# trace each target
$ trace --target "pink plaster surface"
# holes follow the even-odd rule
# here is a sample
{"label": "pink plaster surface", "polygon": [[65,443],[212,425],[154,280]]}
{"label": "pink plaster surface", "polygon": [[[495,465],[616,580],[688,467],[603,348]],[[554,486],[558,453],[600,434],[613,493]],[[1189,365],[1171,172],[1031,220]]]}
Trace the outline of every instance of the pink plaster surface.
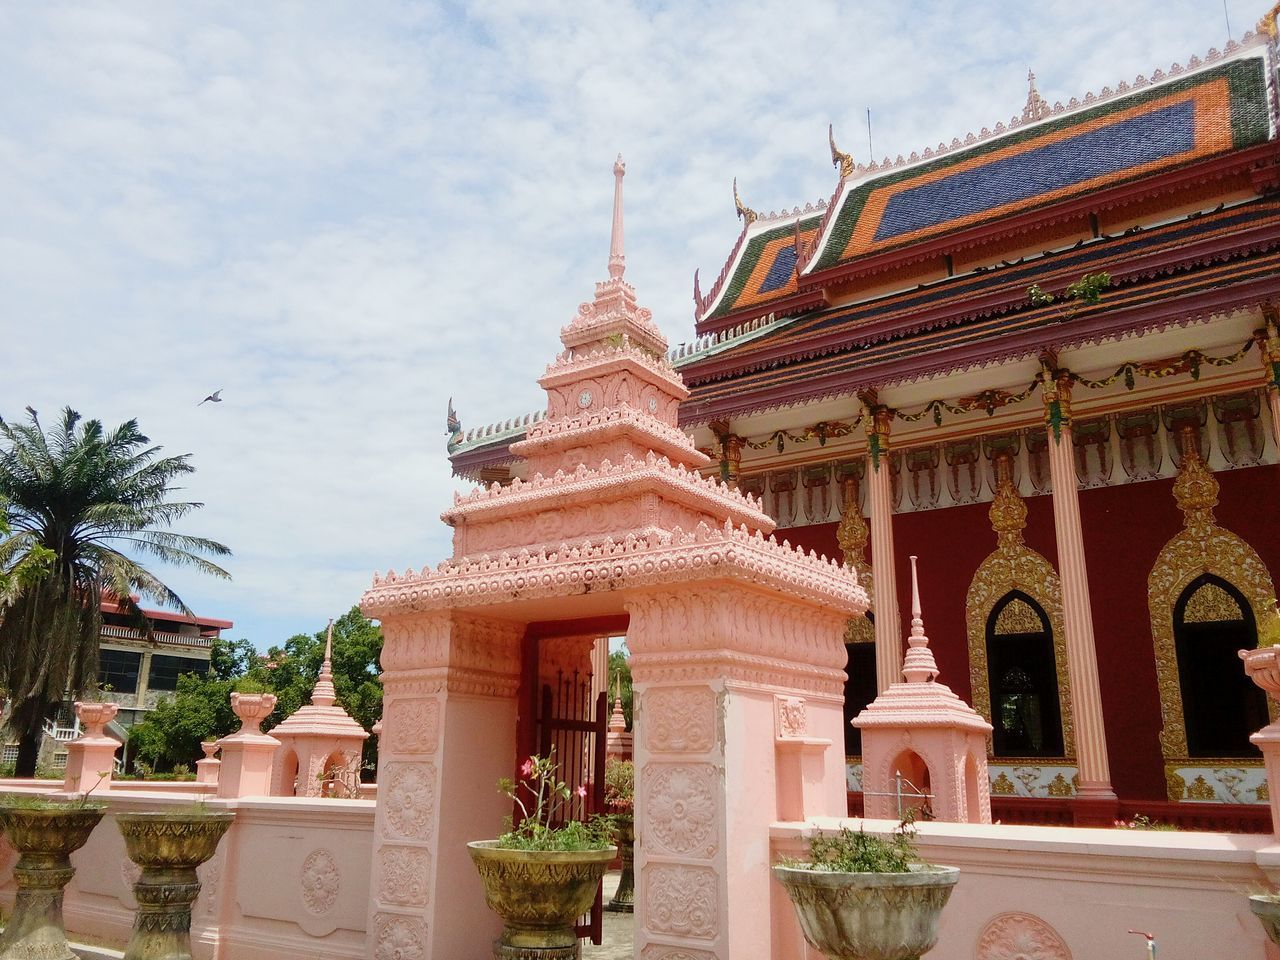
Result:
{"label": "pink plaster surface", "polygon": [[902,773],[917,790],[932,794],[931,808],[935,817],[943,821],[991,823],[991,817],[986,745],[992,726],[937,678],[939,672],[925,635],[914,555],[911,559],[913,607],[909,645],[902,672],[906,682],[894,682],[851,722],[862,730],[864,803],[868,817],[897,817],[897,774]]}
{"label": "pink plaster surface", "polygon": [[[1273,828],[1273,835],[1280,836],[1280,788],[1280,741],[1280,722],[1274,722],[1253,735],[1249,738],[1262,752],[1267,773]],[[1280,703],[1280,648],[1272,647],[1238,651],[1247,675],[1274,700]]]}
{"label": "pink plaster surface", "polygon": [[104,728],[118,713],[118,704],[102,702],[77,702],[74,707],[81,723],[82,735],[67,744],[67,764],[63,786],[64,793],[80,793],[89,791],[102,792],[110,789],[116,751],[121,747],[120,742],[104,733]]}
{"label": "pink plaster surface", "polygon": [[[1024,827],[933,822],[919,825],[919,849],[927,861],[960,867],[961,879],[943,913],[938,946],[926,956],[931,960],[1096,960],[1145,956],[1143,942],[1127,932],[1132,928],[1154,932],[1160,960],[1275,960],[1279,956],[1248,909],[1248,894],[1269,888],[1266,869],[1280,861],[1280,851],[1269,838],[1247,835],[1050,827]],[[809,824],[777,824],[772,831],[774,856],[802,856],[806,848],[802,840],[816,829],[833,832],[843,825],[888,833],[895,821],[819,819]],[[809,960],[787,894],[774,884],[773,960]],[[1055,952],[1059,942],[1070,952]]]}
{"label": "pink plaster surface", "polygon": [[259,731],[261,723],[271,712],[277,700],[274,694],[244,694],[235,691],[231,695],[232,710],[242,723],[239,730],[217,742],[222,755],[216,794],[221,798],[231,798],[270,795],[271,789],[273,758],[280,741]]}

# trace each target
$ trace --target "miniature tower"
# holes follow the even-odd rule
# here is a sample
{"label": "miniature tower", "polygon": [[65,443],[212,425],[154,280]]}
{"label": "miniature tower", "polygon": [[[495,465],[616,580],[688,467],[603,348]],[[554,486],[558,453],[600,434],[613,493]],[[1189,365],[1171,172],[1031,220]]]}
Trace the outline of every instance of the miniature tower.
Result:
{"label": "miniature tower", "polygon": [[329,620],[324,659],[309,704],[304,705],[274,728],[272,735],[281,743],[276,752],[272,788],[272,795],[299,796],[345,795],[357,780],[363,742],[370,735],[337,703],[332,672],[332,643],[333,621]]}
{"label": "miniature tower", "polygon": [[922,793],[932,796],[931,807],[936,820],[991,823],[989,785],[986,757],[986,740],[993,727],[937,678],[939,672],[924,631],[915,556],[912,556],[912,622],[903,671],[905,682],[895,682],[851,722],[862,730],[864,769],[864,810],[867,817],[898,819],[900,786],[903,802],[910,800],[911,791],[897,780],[900,774]]}
{"label": "miniature tower", "polygon": [[620,689],[615,689],[615,695],[613,709],[610,719],[606,739],[606,756],[622,760],[629,760],[632,756],[632,748],[633,734],[627,731],[624,712],[620,695]]}

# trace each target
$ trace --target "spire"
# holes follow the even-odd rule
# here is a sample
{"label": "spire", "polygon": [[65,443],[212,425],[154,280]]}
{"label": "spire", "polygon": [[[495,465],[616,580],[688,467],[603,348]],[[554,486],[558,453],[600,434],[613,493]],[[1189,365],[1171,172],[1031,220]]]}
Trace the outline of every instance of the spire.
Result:
{"label": "spire", "polygon": [[1028,74],[1029,89],[1026,104],[1022,113],[1022,120],[1025,122],[1038,120],[1050,114],[1050,107],[1040,95],[1036,86],[1036,78],[1034,72],[1029,69]]}
{"label": "spire", "polygon": [[333,620],[329,619],[324,657],[311,699],[312,704],[319,706],[332,706],[336,699],[336,693],[333,682],[332,667],[332,634]]}
{"label": "spire", "polygon": [[608,272],[611,279],[618,279],[622,277],[625,270],[622,181],[625,174],[625,164],[619,152],[613,168],[615,179],[615,188],[610,253],[608,265]]}
{"label": "spire", "polygon": [[910,648],[905,658],[903,673],[908,683],[921,683],[934,680],[939,672],[932,654],[928,646],[928,639],[924,631],[916,565],[917,557],[911,555],[912,587],[912,616],[910,634],[908,642]]}

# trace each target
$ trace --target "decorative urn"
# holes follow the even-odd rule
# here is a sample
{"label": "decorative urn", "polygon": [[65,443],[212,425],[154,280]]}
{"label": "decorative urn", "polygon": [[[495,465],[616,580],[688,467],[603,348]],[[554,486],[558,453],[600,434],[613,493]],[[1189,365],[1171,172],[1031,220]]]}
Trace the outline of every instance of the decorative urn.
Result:
{"label": "decorative urn", "polygon": [[100,804],[39,802],[18,803],[10,798],[0,802],[0,823],[11,845],[20,855],[14,871],[18,889],[13,912],[0,936],[0,960],[78,960],[67,943],[63,918],[63,893],[75,870],[69,861],[70,854],[83,847],[104,814],[105,806]]}
{"label": "decorative urn", "polygon": [[503,933],[494,944],[494,957],[498,960],[576,960],[579,954],[574,927],[576,919],[590,910],[601,880],[609,864],[617,855],[618,847],[578,851],[538,851],[502,848],[493,840],[469,842],[468,848],[482,880],[487,905],[504,921]]}
{"label": "decorative urn", "polygon": [[617,889],[606,908],[612,912],[632,913],[634,909],[634,852],[635,830],[633,814],[613,814],[616,827],[616,836],[621,862],[621,872]]}
{"label": "decorative urn", "polygon": [[1263,926],[1270,940],[1280,946],[1280,897],[1272,894],[1250,895],[1250,906],[1251,910]]}
{"label": "decorative urn", "polygon": [[132,933],[123,960],[191,960],[190,931],[192,906],[200,891],[196,868],[214,855],[220,841],[234,818],[233,812],[196,810],[181,812],[117,813],[116,821],[124,837],[129,858],[141,868],[141,875],[134,888],[138,909]]}
{"label": "decorative urn", "polygon": [[905,873],[850,873],[810,869],[803,866],[774,865],[773,872],[792,900],[805,940],[831,960],[917,960],[937,944],[939,918],[959,877],[959,868],[918,864]]}

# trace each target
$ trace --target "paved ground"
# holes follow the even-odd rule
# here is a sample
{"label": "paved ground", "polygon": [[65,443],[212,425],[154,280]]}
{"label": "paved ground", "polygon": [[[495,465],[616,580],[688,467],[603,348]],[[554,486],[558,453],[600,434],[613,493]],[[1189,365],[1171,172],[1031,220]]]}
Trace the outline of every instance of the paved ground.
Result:
{"label": "paved ground", "polygon": [[[603,940],[600,946],[591,945],[589,941],[584,942],[581,953],[582,960],[633,960],[633,915],[629,913],[617,913],[606,910],[603,917]],[[607,874],[604,880],[604,903],[608,903],[617,887],[621,872],[614,871]]]}

